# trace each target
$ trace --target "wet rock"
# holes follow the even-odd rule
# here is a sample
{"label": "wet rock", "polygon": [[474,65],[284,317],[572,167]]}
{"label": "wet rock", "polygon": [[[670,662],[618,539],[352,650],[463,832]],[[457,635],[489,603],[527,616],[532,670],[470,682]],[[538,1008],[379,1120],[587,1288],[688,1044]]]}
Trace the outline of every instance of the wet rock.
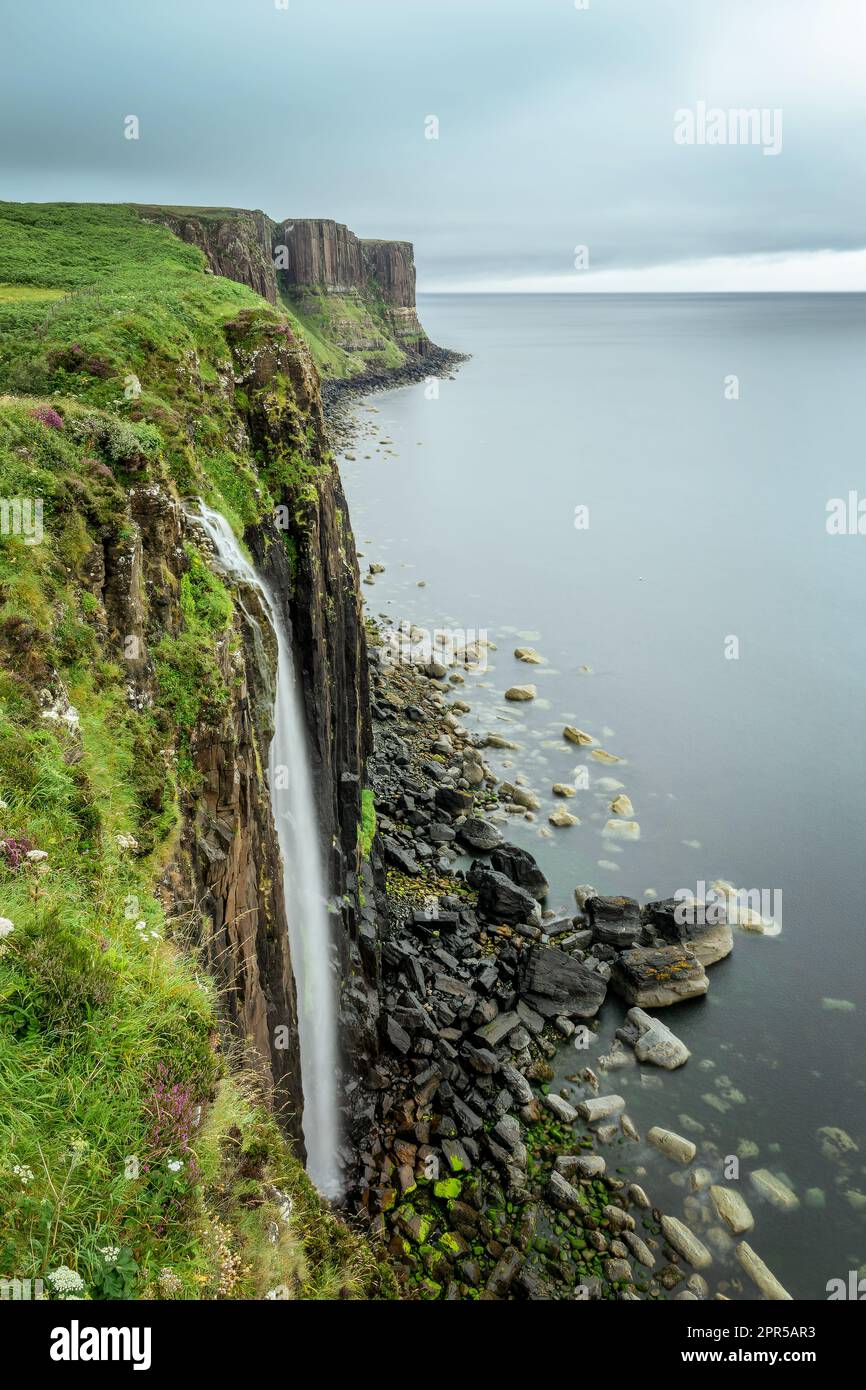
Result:
{"label": "wet rock", "polygon": [[503,782],[500,787],[500,794],[506,798],[508,802],[523,810],[536,811],[540,809],[540,800],[535,793],[523,787]]}
{"label": "wet rock", "polygon": [[386,860],[404,874],[411,876],[417,876],[421,871],[414,854],[409,850],[402,847],[399,842],[388,836],[383,836],[383,848]]}
{"label": "wet rock", "polygon": [[596,741],[592,736],[587,733],[574,726],[566,726],[563,730],[563,737],[568,741],[578,746],[592,746]]}
{"label": "wet rock", "polygon": [[765,1297],[771,1301],[792,1301],[792,1297],[784,1288],[752,1248],[745,1241],[736,1246],[735,1254],[737,1259],[745,1271]]}
{"label": "wet rock", "polygon": [[747,1204],[737,1191],[732,1188],[713,1185],[708,1189],[711,1199],[718,1215],[735,1235],[751,1230],[754,1225],[754,1219]]}
{"label": "wet rock", "polygon": [[585,1154],[560,1155],[555,1159],[554,1169],[569,1181],[575,1178],[594,1178],[602,1176],[606,1169],[605,1159],[600,1155],[587,1153]]}
{"label": "wet rock", "polygon": [[385,1027],[387,1036],[391,1044],[401,1053],[405,1055],[411,1050],[412,1043],[411,1038],[407,1032],[390,1014],[386,1019]]}
{"label": "wet rock", "polygon": [[504,1041],[520,1026],[521,1020],[516,1011],[511,1013],[500,1014],[489,1023],[477,1030],[477,1036],[487,1047],[495,1048]]}
{"label": "wet rock", "polygon": [[549,814],[548,819],[549,823],[557,828],[567,828],[580,823],[578,818],[566,810],[564,806],[559,806]]}
{"label": "wet rock", "polygon": [[585,911],[595,940],[618,949],[626,949],[634,946],[639,938],[641,930],[640,906],[635,900],[617,896],[612,897],[594,896],[585,901]]}
{"label": "wet rock", "polygon": [[560,1120],[565,1123],[573,1123],[576,1119],[579,1112],[558,1094],[552,1092],[542,1097],[544,1106],[549,1110]]}
{"label": "wet rock", "polygon": [[721,904],[691,905],[680,899],[670,898],[649,903],[644,906],[642,914],[645,924],[667,944],[687,946],[704,967],[717,962],[729,954],[733,947],[733,933],[725,918],[725,910]]}
{"label": "wet rock", "polygon": [[635,1258],[648,1269],[653,1269],[656,1263],[655,1256],[643,1240],[634,1231],[625,1231],[623,1238]]}
{"label": "wet rock", "polygon": [[817,1130],[817,1138],[821,1153],[825,1157],[832,1160],[837,1160],[854,1153],[859,1152],[858,1146],[846,1131],[840,1128],[832,1126],[825,1126]]}
{"label": "wet rock", "polygon": [[499,1069],[499,1063],[495,1053],[485,1048],[475,1048],[471,1044],[465,1043],[463,1050],[468,1062],[472,1069],[482,1075],[492,1075]]}
{"label": "wet rock", "polygon": [[514,650],[515,658],[527,664],[546,664],[546,660],[533,648],[529,647],[519,647]]}
{"label": "wet rock", "polygon": [[478,891],[478,911],[491,920],[504,923],[536,922],[540,915],[538,902],[529,892],[511,881],[506,875],[479,864],[473,864],[466,881]]}
{"label": "wet rock", "polygon": [[487,1283],[487,1290],[494,1298],[505,1298],[524,1263],[524,1256],[513,1247],[509,1247],[504,1250],[495,1267]]}
{"label": "wet rock", "polygon": [[490,858],[490,865],[496,871],[504,874],[519,886],[523,888],[539,901],[543,901],[547,897],[549,885],[542,871],[533,856],[527,851],[515,845],[504,843],[493,849]]}
{"label": "wet rock", "polygon": [[787,1184],[766,1169],[753,1170],[749,1175],[752,1185],[758,1193],[766,1198],[777,1208],[784,1211],[793,1211],[798,1209],[800,1205],[799,1199]]}
{"label": "wet rock", "polygon": [[616,815],[629,819],[633,818],[634,809],[629,797],[625,794],[621,793],[614,798],[610,804],[610,810]]}
{"label": "wet rock", "polygon": [[697,1152],[695,1144],[672,1131],[654,1125],[647,1133],[647,1140],[673,1161],[687,1164],[692,1162]]}
{"label": "wet rock", "polygon": [[691,951],[677,945],[658,948],[634,947],[618,957],[611,978],[611,985],[629,1004],[647,1008],[658,1008],[706,994],[709,983],[703,967]]}
{"label": "wet rock", "polygon": [[537,694],[537,689],[535,685],[530,684],[526,685],[518,685],[510,687],[505,693],[505,699],[514,702],[521,702],[530,701],[536,698]]}
{"label": "wet rock", "polygon": [[662,1232],[669,1245],[680,1255],[697,1269],[704,1269],[712,1263],[712,1254],[684,1224],[676,1218],[664,1215],[661,1219]]}
{"label": "wet rock", "polygon": [[594,1123],[620,1114],[625,1108],[625,1101],[622,1096],[611,1094],[606,1096],[584,1099],[578,1103],[577,1112],[581,1117],[589,1123]]}
{"label": "wet rock", "polygon": [[564,1212],[571,1210],[580,1210],[583,1205],[579,1191],[574,1187],[558,1172],[554,1170],[551,1175],[545,1191],[546,1199],[557,1209]]}
{"label": "wet rock", "polygon": [[448,786],[438,786],[435,791],[435,804],[450,815],[461,815],[470,813],[474,803],[474,796],[471,792]]}
{"label": "wet rock", "polygon": [[460,842],[476,852],[489,852],[501,844],[502,836],[498,829],[487,821],[479,817],[469,817],[457,827],[457,837]]}
{"label": "wet rock", "polygon": [[547,1019],[558,1016],[587,1018],[595,1015],[603,1003],[606,992],[606,983],[598,974],[557,947],[536,945],[525,953],[520,976],[521,993],[530,1005]]}
{"label": "wet rock", "polygon": [[485,742],[487,746],[502,750],[515,751],[519,749],[519,744],[509,740],[497,733],[493,732],[489,732],[486,736]]}
{"label": "wet rock", "polygon": [[635,1055],[639,1061],[649,1063],[670,1070],[675,1069],[685,1064],[691,1054],[685,1044],[660,1020],[647,1015],[643,1010],[635,1007],[629,1010],[626,1017],[628,1022],[637,1034],[634,1045]]}
{"label": "wet rock", "polygon": [[533,1092],[530,1083],[517,1068],[510,1064],[504,1064],[501,1070],[501,1077],[507,1087],[520,1105],[526,1105],[531,1103],[533,1099]]}
{"label": "wet rock", "polygon": [[623,1281],[630,1282],[633,1277],[632,1269],[628,1261],[623,1259],[609,1259],[604,1262],[605,1277],[609,1283],[615,1283]]}

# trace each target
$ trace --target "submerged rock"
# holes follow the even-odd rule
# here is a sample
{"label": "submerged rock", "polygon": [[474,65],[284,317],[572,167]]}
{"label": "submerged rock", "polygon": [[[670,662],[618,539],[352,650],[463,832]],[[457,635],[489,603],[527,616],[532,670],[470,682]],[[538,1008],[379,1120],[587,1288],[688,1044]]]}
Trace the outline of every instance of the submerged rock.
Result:
{"label": "submerged rock", "polygon": [[602,833],[609,838],[630,840],[634,841],[640,839],[640,827],[638,822],[633,820],[622,820],[613,818],[608,820]]}
{"label": "submerged rock", "polygon": [[692,1163],[697,1151],[696,1146],[692,1141],[688,1140],[672,1131],[654,1125],[647,1133],[647,1140],[668,1157],[677,1162],[684,1163]]}
{"label": "submerged rock", "polygon": [[595,748],[590,752],[590,757],[597,762],[607,765],[619,763],[623,760],[618,756],[610,753],[602,748]]}
{"label": "submerged rock", "polygon": [[683,1222],[674,1217],[663,1215],[660,1223],[665,1239],[674,1250],[697,1269],[704,1269],[712,1263],[712,1254]]}
{"label": "submerged rock", "polygon": [[710,1197],[719,1216],[735,1235],[751,1230],[754,1225],[754,1219],[747,1204],[737,1191],[732,1188],[714,1185],[709,1188]]}
{"label": "submerged rock", "polygon": [[577,1112],[588,1123],[593,1123],[619,1115],[625,1110],[625,1101],[623,1097],[615,1094],[605,1096],[586,1099],[578,1103]]}
{"label": "submerged rock", "polygon": [[784,1211],[793,1211],[798,1209],[800,1205],[799,1199],[789,1186],[779,1178],[766,1169],[761,1169],[750,1172],[750,1181],[757,1192],[768,1199],[777,1208]]}
{"label": "submerged rock", "polygon": [[610,809],[615,815],[624,817],[630,819],[634,813],[634,809],[629,797],[625,794],[620,794],[614,798],[610,804]]}
{"label": "submerged rock", "polygon": [[738,1261],[755,1284],[769,1301],[793,1301],[791,1296],[784,1288],[752,1248],[745,1241],[736,1246],[735,1254]]}
{"label": "submerged rock", "polygon": [[566,828],[574,825],[579,824],[579,818],[567,811],[564,807],[560,806],[550,813],[548,817],[549,823],[558,828]]}
{"label": "submerged rock", "polygon": [[514,657],[525,663],[539,665],[546,664],[546,659],[539,654],[536,650],[530,647],[519,647],[514,650]]}
{"label": "submerged rock", "polygon": [[858,1145],[843,1129],[832,1126],[818,1128],[817,1137],[821,1153],[827,1158],[833,1160],[839,1159],[846,1155],[859,1152]]}

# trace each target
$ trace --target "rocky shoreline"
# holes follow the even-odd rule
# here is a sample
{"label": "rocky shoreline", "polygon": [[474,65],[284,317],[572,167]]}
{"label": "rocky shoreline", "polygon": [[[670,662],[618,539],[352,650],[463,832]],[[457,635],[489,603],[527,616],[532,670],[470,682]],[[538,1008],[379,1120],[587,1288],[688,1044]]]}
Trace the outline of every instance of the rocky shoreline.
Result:
{"label": "rocky shoreline", "polygon": [[330,435],[334,444],[338,446],[351,440],[357,429],[347,413],[352,402],[376,392],[387,390],[422,381],[432,376],[445,376],[469,359],[467,355],[431,344],[423,355],[409,357],[403,366],[375,372],[368,372],[345,378],[331,378],[322,380],[320,391]]}
{"label": "rocky shoreline", "polygon": [[[660,1019],[643,1011],[707,992],[706,967],[730,952],[733,937],[727,924],[681,923],[673,900],[645,905],[576,888],[576,913],[559,917],[544,908],[548,885],[533,855],[505,841],[498,827],[520,790],[498,781],[483,759],[486,740],[460,726],[469,707],[442,667],[398,663],[368,623],[374,746],[368,770],[378,818],[373,858],[381,854],[380,896],[381,1055],[367,1081],[372,1121],[355,1193],[359,1208],[388,1247],[409,1295],[430,1299],[698,1299],[730,1297],[724,1278],[711,1289],[707,1272],[717,1256],[735,1256],[761,1296],[789,1298],[742,1236],[753,1225],[748,1206],[721,1181],[720,1160],[695,1169],[696,1144],[667,1130],[652,1128],[645,1138],[678,1167],[698,1200],[712,1206],[712,1223],[701,1217],[701,1235],[655,1206],[640,1184],[611,1173],[602,1149],[638,1135],[620,1096],[580,1060],[609,988],[632,1006],[602,1070],[633,1063],[670,1068],[684,1064],[690,1053]],[[565,1038],[576,1047],[575,1075],[556,1094],[551,1062]]]}

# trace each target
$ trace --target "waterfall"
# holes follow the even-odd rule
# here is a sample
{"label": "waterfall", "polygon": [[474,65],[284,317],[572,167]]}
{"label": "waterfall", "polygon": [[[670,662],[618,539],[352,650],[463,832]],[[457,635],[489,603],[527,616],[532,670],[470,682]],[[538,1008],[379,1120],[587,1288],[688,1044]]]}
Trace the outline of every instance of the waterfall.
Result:
{"label": "waterfall", "polygon": [[200,513],[193,515],[213,544],[219,564],[229,575],[246,583],[258,594],[276,636],[278,653],[273,736],[270,747],[268,777],[272,807],[283,867],[283,880],[291,956],[296,987],[304,1109],[303,1126],[309,1176],[323,1195],[337,1198],[343,1189],[338,1154],[339,1133],[337,1095],[337,997],[331,963],[331,929],[326,897],[319,828],[313,791],[303,707],[290,647],[279,607],[269,586],[246,558],[224,516],[199,503]]}

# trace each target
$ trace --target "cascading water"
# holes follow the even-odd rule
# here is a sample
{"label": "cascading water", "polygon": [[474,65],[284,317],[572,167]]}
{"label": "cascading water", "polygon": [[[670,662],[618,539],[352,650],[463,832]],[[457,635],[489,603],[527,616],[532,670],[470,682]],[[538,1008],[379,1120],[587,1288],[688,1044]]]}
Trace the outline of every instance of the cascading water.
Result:
{"label": "cascading water", "polygon": [[257,592],[275,633],[278,650],[273,736],[270,747],[268,776],[273,814],[282,858],[284,890],[299,1017],[299,1036],[304,1104],[303,1127],[309,1176],[324,1196],[339,1197],[342,1184],[338,1153],[339,1133],[336,1085],[337,1069],[337,999],[331,963],[331,929],[325,891],[320,839],[308,755],[307,736],[292,655],[280,613],[270,588],[247,560],[224,516],[200,503],[200,512],[193,516],[212,542],[219,564],[229,575],[246,583]]}

